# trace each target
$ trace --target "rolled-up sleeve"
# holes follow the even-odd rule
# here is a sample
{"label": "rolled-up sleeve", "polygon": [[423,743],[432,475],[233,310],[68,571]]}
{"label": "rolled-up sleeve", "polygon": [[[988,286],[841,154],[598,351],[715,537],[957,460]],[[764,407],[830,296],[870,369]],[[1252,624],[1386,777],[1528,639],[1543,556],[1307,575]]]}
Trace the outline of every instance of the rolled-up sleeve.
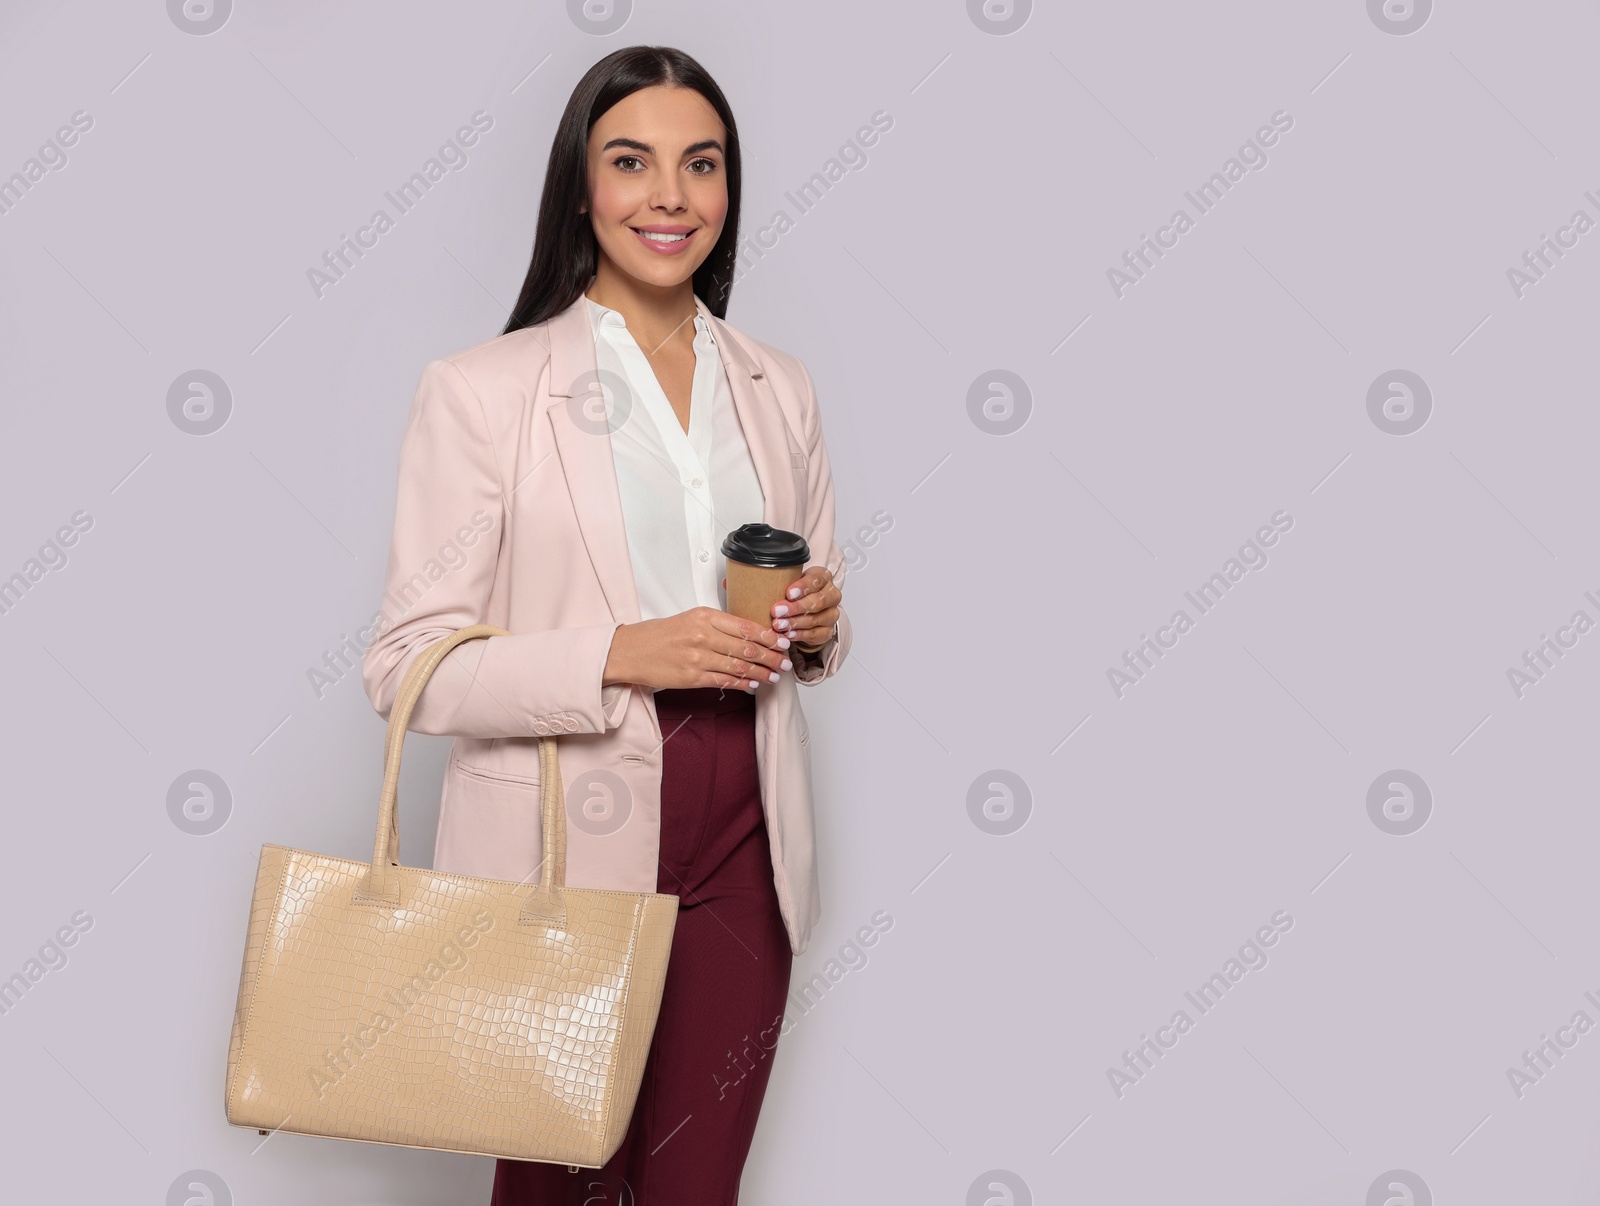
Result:
{"label": "rolled-up sleeve", "polygon": [[[812,553],[812,564],[818,564],[817,550],[827,550],[821,561],[831,571],[834,581],[842,590],[847,567],[843,553],[835,538],[835,502],[833,481],[813,380],[803,363],[796,359],[804,382],[803,433],[807,448],[807,483],[804,534]],[[806,684],[818,683],[836,674],[849,652],[852,636],[849,616],[841,602],[837,633],[816,653],[806,653],[791,645],[789,652],[797,681]]]}
{"label": "rolled-up sleeve", "polygon": [[[502,549],[507,494],[485,409],[461,370],[448,360],[432,360],[424,367],[401,444],[394,525],[375,636],[363,651],[362,673],[365,690],[375,709],[387,720],[411,664],[428,646],[465,626],[484,623]],[[451,651],[431,675],[407,726],[420,733],[480,737],[516,737],[550,733],[594,733],[618,726],[632,693],[631,685],[601,685],[617,621],[600,624],[533,631],[464,642]]]}

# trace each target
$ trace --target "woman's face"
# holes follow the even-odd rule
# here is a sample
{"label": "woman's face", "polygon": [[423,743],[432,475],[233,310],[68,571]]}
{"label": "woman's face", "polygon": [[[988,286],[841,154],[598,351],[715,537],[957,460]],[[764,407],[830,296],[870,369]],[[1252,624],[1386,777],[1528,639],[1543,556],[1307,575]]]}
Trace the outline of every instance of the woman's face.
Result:
{"label": "woman's face", "polygon": [[654,85],[630,94],[602,115],[591,130],[588,142],[588,211],[602,256],[637,281],[660,287],[675,286],[690,278],[718,241],[728,209],[725,163],[726,133],[714,109],[697,91]]}

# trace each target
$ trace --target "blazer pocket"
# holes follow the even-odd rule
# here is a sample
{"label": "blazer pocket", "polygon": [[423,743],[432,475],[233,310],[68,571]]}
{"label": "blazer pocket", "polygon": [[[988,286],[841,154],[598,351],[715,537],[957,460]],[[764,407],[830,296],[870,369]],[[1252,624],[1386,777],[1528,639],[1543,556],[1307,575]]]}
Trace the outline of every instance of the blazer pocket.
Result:
{"label": "blazer pocket", "polygon": [[540,786],[540,777],[536,775],[520,775],[509,772],[473,766],[459,761],[454,762],[454,769],[465,777],[487,783],[536,788]]}
{"label": "blazer pocket", "polygon": [[447,765],[433,860],[434,870],[511,882],[534,882],[542,844],[539,781],[453,762]]}

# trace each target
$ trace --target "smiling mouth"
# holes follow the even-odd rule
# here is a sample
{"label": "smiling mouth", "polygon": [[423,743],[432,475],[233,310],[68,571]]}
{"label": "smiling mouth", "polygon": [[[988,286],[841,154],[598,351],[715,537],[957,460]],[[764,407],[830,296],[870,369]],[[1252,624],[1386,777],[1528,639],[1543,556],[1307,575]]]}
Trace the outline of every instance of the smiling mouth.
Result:
{"label": "smiling mouth", "polygon": [[675,243],[683,241],[690,237],[694,231],[683,234],[667,234],[648,231],[630,227],[634,232],[651,241],[663,243]]}

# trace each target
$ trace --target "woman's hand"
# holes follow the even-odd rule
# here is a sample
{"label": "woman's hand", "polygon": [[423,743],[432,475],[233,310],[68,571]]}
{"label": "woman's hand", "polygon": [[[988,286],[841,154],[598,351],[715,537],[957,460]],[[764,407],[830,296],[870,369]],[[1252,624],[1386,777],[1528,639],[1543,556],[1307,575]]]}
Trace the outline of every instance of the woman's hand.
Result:
{"label": "woman's hand", "polygon": [[817,653],[835,634],[843,591],[834,583],[831,572],[826,566],[812,566],[788,589],[786,601],[773,604],[773,629],[780,634],[789,636],[800,650],[807,653]]}
{"label": "woman's hand", "polygon": [[700,606],[666,618],[621,625],[615,630],[603,675],[603,685],[624,682],[660,689],[719,687],[752,691],[761,685],[778,681],[779,672],[792,669],[792,661],[784,652],[792,641],[785,635],[715,608]]}

